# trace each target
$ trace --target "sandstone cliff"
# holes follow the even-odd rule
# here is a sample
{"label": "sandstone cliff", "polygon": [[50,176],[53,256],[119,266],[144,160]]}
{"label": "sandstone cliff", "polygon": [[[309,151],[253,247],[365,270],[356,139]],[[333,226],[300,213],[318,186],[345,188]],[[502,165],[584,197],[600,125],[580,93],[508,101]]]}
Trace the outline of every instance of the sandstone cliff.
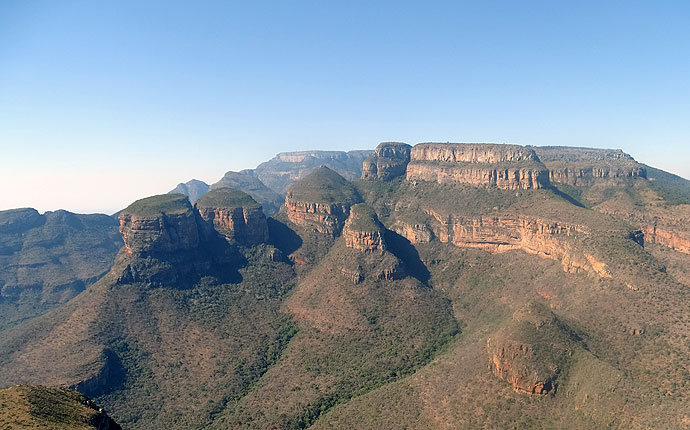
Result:
{"label": "sandstone cliff", "polygon": [[393,228],[413,243],[424,243],[436,238],[440,241],[451,243],[459,247],[477,248],[493,253],[497,253],[513,250],[519,250],[561,262],[564,271],[571,273],[585,271],[607,278],[611,276],[606,264],[597,257],[584,252],[578,243],[589,235],[589,229],[584,226],[522,215],[499,214],[470,217],[442,213],[429,209],[424,210],[431,218],[433,222],[411,224],[398,219]]}
{"label": "sandstone cliff", "polygon": [[629,155],[620,150],[612,150],[588,148],[554,147],[533,147],[534,151],[549,170],[549,177],[551,182],[565,183],[574,186],[589,186],[606,179],[613,178],[638,177],[647,178],[646,169],[642,164],[638,163]]}
{"label": "sandstone cliff", "polygon": [[261,207],[253,198],[246,193],[228,188],[215,188],[204,196],[197,202],[196,207],[202,219],[207,222],[212,229],[230,241],[234,241],[246,246],[253,246],[261,243],[265,243],[268,239],[268,231],[267,222]]}
{"label": "sandstone cliff", "polygon": [[349,214],[351,206],[361,201],[361,197],[349,182],[328,167],[322,166],[291,186],[286,195],[284,210],[291,222],[306,229],[334,236],[340,233]]}
{"label": "sandstone cliff", "polygon": [[367,252],[382,251],[385,249],[383,233],[383,227],[380,223],[374,211],[367,205],[362,203],[352,206],[349,217],[345,223],[342,235],[344,237],[347,247]]}
{"label": "sandstone cliff", "polygon": [[120,231],[125,244],[123,249],[125,253],[130,254],[147,255],[153,253],[167,253],[179,251],[187,251],[195,249],[200,243],[199,233],[194,211],[186,196],[181,194],[167,194],[138,200],[121,212],[119,216],[120,224]]}
{"label": "sandstone cliff", "polygon": [[366,159],[363,163],[362,172],[362,179],[369,180],[389,180],[405,174],[407,166],[410,160],[410,156],[411,146],[405,143],[393,142],[385,142],[378,145],[373,154]]}
{"label": "sandstone cliff", "polygon": [[518,189],[543,188],[549,186],[548,171],[531,149],[515,145],[483,144],[462,144],[422,143],[412,148],[406,174],[407,180],[416,180],[431,181],[441,183],[466,183],[474,185],[484,185],[495,186],[501,189]]}

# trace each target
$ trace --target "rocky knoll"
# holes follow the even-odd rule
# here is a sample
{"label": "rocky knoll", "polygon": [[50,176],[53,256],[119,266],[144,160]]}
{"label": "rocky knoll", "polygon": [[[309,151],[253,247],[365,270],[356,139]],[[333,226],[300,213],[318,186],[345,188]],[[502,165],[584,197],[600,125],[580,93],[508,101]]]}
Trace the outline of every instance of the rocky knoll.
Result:
{"label": "rocky knoll", "polygon": [[385,142],[378,145],[373,154],[366,159],[363,163],[362,172],[362,179],[369,180],[389,180],[405,174],[407,166],[410,160],[410,156],[411,146],[405,143],[393,142]]}
{"label": "rocky knoll", "polygon": [[322,166],[291,186],[287,191],[284,208],[288,218],[291,222],[308,230],[335,236],[340,233],[349,214],[351,206],[360,202],[361,198],[353,186],[344,178],[328,167]]}
{"label": "rocky knoll", "polygon": [[550,311],[542,305],[532,302],[515,312],[512,319],[487,340],[487,350],[490,357],[489,367],[496,376],[509,382],[516,392],[533,395],[545,395],[555,390],[562,372],[567,365],[576,349],[580,348],[572,331],[566,326]]}
{"label": "rocky knoll", "polygon": [[277,213],[283,201],[283,197],[265,185],[262,181],[255,177],[243,172],[228,171],[220,180],[211,186],[211,189],[221,188],[226,187],[241,191],[248,194],[257,202],[261,205],[267,216]]}
{"label": "rocky knoll", "polygon": [[209,192],[197,201],[196,207],[202,219],[208,223],[210,227],[230,241],[234,241],[246,246],[253,246],[268,241],[268,231],[267,222],[261,207],[251,196],[243,192],[229,188],[215,188]]}
{"label": "rocky knoll", "polygon": [[394,225],[395,230],[413,243],[427,242],[435,238],[442,242],[448,242],[460,247],[478,248],[493,253],[497,253],[513,250],[522,250],[528,253],[560,261],[565,272],[573,273],[587,271],[607,278],[611,276],[605,263],[593,255],[581,251],[577,243],[590,234],[585,226],[565,223],[521,215],[498,214],[472,217],[441,213],[427,208],[425,212],[432,217],[433,222],[412,224],[399,221]]}
{"label": "rocky knoll", "polygon": [[516,145],[443,143],[421,143],[412,148],[406,174],[407,180],[419,180],[443,183],[466,183],[474,185],[486,185],[495,186],[501,189],[537,189],[549,186],[548,172],[532,149]]}
{"label": "rocky knoll", "polygon": [[350,211],[350,215],[345,223],[342,235],[345,239],[346,245],[348,247],[366,252],[381,251],[385,249],[383,234],[383,227],[380,223],[374,211],[367,205],[363,203],[352,206]]}
{"label": "rocky knoll", "polygon": [[195,213],[186,196],[182,194],[167,194],[144,198],[133,203],[121,212],[119,216],[120,226],[119,230],[125,243],[123,250],[127,254],[147,255],[153,253],[169,253],[179,251],[188,251],[197,248],[200,242],[198,227],[196,221]]}
{"label": "rocky knoll", "polygon": [[551,182],[565,183],[574,186],[589,186],[601,180],[612,178],[639,177],[647,178],[646,168],[642,164],[638,163],[629,155],[620,150],[562,147],[550,146],[552,147],[533,147],[534,151],[549,170],[549,177]]}

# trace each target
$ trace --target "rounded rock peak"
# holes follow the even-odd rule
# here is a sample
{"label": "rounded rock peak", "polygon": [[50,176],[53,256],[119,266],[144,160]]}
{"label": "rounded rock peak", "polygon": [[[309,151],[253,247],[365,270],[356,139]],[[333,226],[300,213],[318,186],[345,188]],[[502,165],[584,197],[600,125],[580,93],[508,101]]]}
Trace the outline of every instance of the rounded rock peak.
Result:
{"label": "rounded rock peak", "polygon": [[374,156],[393,158],[401,158],[405,159],[409,162],[410,153],[412,146],[406,143],[400,142],[381,142],[376,148],[374,152]]}
{"label": "rounded rock peak", "polygon": [[349,206],[361,202],[361,198],[353,185],[335,171],[327,167],[322,165],[287,189],[286,201],[295,201],[328,205],[332,204]]}

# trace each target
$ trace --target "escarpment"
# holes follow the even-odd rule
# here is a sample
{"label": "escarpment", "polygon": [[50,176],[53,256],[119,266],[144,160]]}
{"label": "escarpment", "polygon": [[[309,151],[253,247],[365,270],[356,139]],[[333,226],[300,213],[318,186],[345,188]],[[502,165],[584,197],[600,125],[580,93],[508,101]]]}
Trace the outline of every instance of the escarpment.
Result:
{"label": "escarpment", "polygon": [[642,164],[638,163],[629,155],[620,150],[614,150],[587,148],[553,147],[533,147],[534,151],[549,170],[549,178],[551,182],[564,183],[573,186],[589,186],[606,179],[615,178],[637,177],[647,178],[646,169]]}
{"label": "escarpment", "polygon": [[487,340],[487,351],[490,357],[489,368],[498,377],[510,383],[515,392],[533,395],[544,395],[556,390],[562,372],[577,349],[581,349],[573,332],[550,311],[540,304],[531,302],[514,313],[513,318]]}
{"label": "escarpment", "polygon": [[432,222],[411,224],[398,220],[394,227],[398,233],[404,236],[412,243],[427,243],[433,238],[462,247],[476,248],[493,253],[498,253],[513,250],[519,250],[561,262],[564,271],[571,273],[585,271],[607,278],[611,276],[606,264],[596,257],[583,251],[579,243],[590,234],[589,229],[585,226],[560,222],[522,215],[495,214],[472,217],[441,213],[427,208],[425,213],[431,217]]}
{"label": "escarpment", "polygon": [[478,186],[483,185],[494,186],[500,189],[539,189],[549,186],[548,171],[536,155],[533,150],[518,145],[441,143],[422,143],[412,148],[406,174],[407,180],[421,180],[442,183],[466,183]]}
{"label": "escarpment", "polygon": [[322,166],[289,188],[286,196],[284,209],[289,220],[300,227],[313,231],[334,236],[340,233],[349,214],[351,206],[360,202],[361,198],[353,186],[345,179],[327,167]]}
{"label": "escarpment", "polygon": [[411,146],[405,143],[393,142],[385,142],[378,145],[373,154],[366,159],[363,163],[362,172],[362,179],[369,180],[390,180],[405,174],[407,166],[410,160],[410,156]]}
{"label": "escarpment", "polygon": [[267,222],[261,206],[249,195],[244,192],[225,187],[211,190],[197,202],[196,207],[201,217],[205,221],[217,232],[230,241],[234,241],[246,246],[253,246],[261,243],[265,243],[268,239],[268,231]]}
{"label": "escarpment", "polygon": [[351,208],[350,215],[345,223],[342,235],[344,238],[347,247],[360,250],[366,252],[381,251],[385,249],[383,233],[383,227],[380,223],[374,211],[367,204],[358,204]]}

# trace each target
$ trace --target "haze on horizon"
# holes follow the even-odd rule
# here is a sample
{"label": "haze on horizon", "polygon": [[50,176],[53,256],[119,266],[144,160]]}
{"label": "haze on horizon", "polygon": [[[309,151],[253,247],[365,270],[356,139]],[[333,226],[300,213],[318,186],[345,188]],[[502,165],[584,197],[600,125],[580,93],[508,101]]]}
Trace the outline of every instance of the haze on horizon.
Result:
{"label": "haze on horizon", "polygon": [[690,179],[690,27],[690,3],[681,1],[633,3],[615,2],[495,2],[487,5],[474,2],[402,2],[379,4],[368,2],[176,2],[0,1],[0,180],[3,185],[0,210],[28,206],[43,211],[62,208],[76,212],[115,212],[138,198],[170,191],[177,183],[196,178],[213,184],[227,171],[251,168],[283,151],[373,149],[379,141],[399,140],[412,144],[427,141],[485,142],[620,148],[640,161]]}

